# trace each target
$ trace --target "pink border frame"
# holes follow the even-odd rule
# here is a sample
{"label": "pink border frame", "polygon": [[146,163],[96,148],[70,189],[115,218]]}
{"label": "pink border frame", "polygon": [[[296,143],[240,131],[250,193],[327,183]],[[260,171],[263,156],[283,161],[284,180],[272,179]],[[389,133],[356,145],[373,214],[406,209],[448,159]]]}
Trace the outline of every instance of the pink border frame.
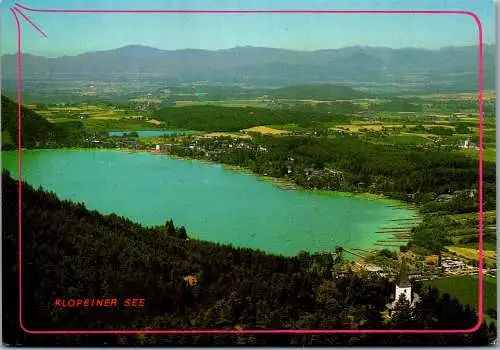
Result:
{"label": "pink border frame", "polygon": [[[246,334],[340,334],[356,334],[360,333],[383,334],[391,333],[396,334],[411,333],[415,334],[432,333],[472,333],[479,329],[483,320],[483,175],[483,42],[482,22],[475,13],[467,11],[429,10],[180,10],[92,10],[74,9],[70,10],[56,9],[34,9],[16,3],[14,7],[10,9],[16,22],[18,38],[17,42],[18,48],[17,58],[18,100],[18,209],[19,226],[18,247],[19,280],[19,320],[20,328],[25,332],[31,334],[59,334],[64,335],[75,334]],[[473,328],[464,330],[449,329],[443,330],[325,330],[310,330],[306,329],[294,330],[241,330],[237,329],[231,330],[151,330],[147,329],[135,330],[51,330],[44,331],[27,329],[24,325],[22,318],[22,212],[21,205],[22,201],[21,184],[22,179],[21,118],[21,28],[19,19],[16,13],[20,14],[44,36],[46,35],[25,16],[18,9],[34,12],[67,13],[177,13],[204,14],[248,14],[269,13],[288,14],[292,13],[323,14],[396,14],[463,15],[472,17],[476,22],[478,30],[479,79],[478,83],[479,87],[478,97],[479,103],[479,288],[478,313],[478,322]]]}

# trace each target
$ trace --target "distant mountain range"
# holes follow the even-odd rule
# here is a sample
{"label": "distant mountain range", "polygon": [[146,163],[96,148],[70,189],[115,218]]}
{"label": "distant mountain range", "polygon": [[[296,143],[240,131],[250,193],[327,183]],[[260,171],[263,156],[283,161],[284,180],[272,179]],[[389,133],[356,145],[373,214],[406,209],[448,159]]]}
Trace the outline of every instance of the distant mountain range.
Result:
{"label": "distant mountain range", "polygon": [[[478,46],[458,47],[450,47],[434,50],[411,48],[398,49],[356,46],[338,49],[311,51],[299,51],[271,48],[252,47],[248,46],[214,51],[191,49],[168,51],[140,45],[132,45],[113,50],[90,52],[75,56],[65,56],[57,58],[48,58],[26,54],[22,55],[23,79],[40,79],[69,78],[119,81],[129,79],[163,80],[171,84],[190,83],[204,81],[216,84],[236,84],[261,87],[270,86],[275,87],[300,84],[316,84],[333,83],[359,87],[375,87],[379,85],[393,86],[397,88],[438,87],[461,90],[477,90],[478,62]],[[485,88],[492,88],[494,84],[494,46],[486,45],[484,49],[484,66]],[[8,81],[16,79],[16,55],[5,55],[1,57],[3,79]]]}

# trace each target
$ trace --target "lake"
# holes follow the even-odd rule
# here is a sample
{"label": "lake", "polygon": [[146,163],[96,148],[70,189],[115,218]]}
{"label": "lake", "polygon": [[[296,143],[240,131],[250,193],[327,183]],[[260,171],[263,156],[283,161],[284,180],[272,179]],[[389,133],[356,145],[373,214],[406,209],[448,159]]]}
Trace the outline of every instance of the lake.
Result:
{"label": "lake", "polygon": [[[189,237],[252,248],[287,256],[294,256],[300,251],[333,251],[336,246],[364,248],[372,247],[380,236],[374,232],[385,226],[393,226],[390,220],[414,215],[413,211],[387,207],[394,202],[386,200],[373,200],[336,194],[332,192],[282,189],[269,180],[260,179],[250,173],[229,170],[220,165],[192,160],[175,159],[165,155],[155,155],[145,152],[133,153],[111,150],[23,150],[23,179],[36,188],[40,186],[55,193],[61,198],[85,203],[87,208],[108,214],[113,212],[145,225],[159,225],[172,218],[176,226],[185,225]],[[2,152],[3,167],[9,169],[13,176],[17,177],[17,152]]]}
{"label": "lake", "polygon": [[[138,133],[139,137],[158,137],[176,135],[182,135],[186,132],[183,131],[169,130],[152,130],[148,131],[134,131]],[[108,136],[122,136],[125,134],[132,132],[133,131],[110,131],[109,133],[108,131]]]}

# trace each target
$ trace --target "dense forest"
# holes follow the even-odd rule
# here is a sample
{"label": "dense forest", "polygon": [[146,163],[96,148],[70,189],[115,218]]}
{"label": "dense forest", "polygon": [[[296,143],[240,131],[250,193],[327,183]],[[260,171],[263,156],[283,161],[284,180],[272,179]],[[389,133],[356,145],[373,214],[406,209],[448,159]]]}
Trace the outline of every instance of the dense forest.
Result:
{"label": "dense forest", "polygon": [[414,97],[412,98],[406,98],[392,97],[389,102],[384,102],[376,104],[370,108],[374,111],[385,112],[417,112],[422,111],[422,106],[418,104],[420,102],[420,99]]}
{"label": "dense forest", "polygon": [[337,117],[345,119],[341,113],[351,113],[360,109],[351,102],[345,102],[343,103],[335,103],[335,113],[309,107],[307,108],[276,108],[270,109],[264,108],[242,107],[227,107],[203,105],[196,106],[176,107],[168,107],[162,108],[153,113],[153,118],[165,122],[168,128],[175,129],[185,129],[207,131],[235,131],[259,125],[282,124],[294,123],[300,127],[321,126],[326,122],[330,122]]}
{"label": "dense forest", "polygon": [[[328,101],[342,100],[373,97],[372,95],[360,91],[347,86],[328,84],[312,84],[308,85],[295,85],[278,88],[244,88],[237,85],[229,86],[196,85],[192,86],[174,86],[169,88],[169,97],[172,101],[179,100],[215,101],[219,101],[235,99],[246,99],[269,98],[281,99],[304,100],[308,99]],[[161,88],[156,91],[157,95],[165,95],[165,89]]]}
{"label": "dense forest", "polygon": [[[414,285],[422,300],[414,310],[402,301],[397,304],[394,316],[390,321],[384,320],[382,313],[394,290],[394,282],[365,273],[336,272],[335,264],[342,263],[303,252],[292,258],[271,255],[259,251],[188,239],[189,233],[169,220],[161,227],[144,227],[113,214],[104,216],[97,212],[87,210],[83,204],[61,201],[53,194],[22,183],[22,207],[23,319],[25,327],[34,330],[74,329],[111,330],[131,328],[164,329],[436,329],[471,329],[477,322],[478,316],[471,307],[462,305],[447,295],[439,295],[437,290]],[[42,345],[104,345],[190,344],[343,345],[486,345],[496,337],[494,326],[483,324],[477,332],[466,334],[387,335],[349,334],[315,335],[294,334],[192,335],[175,336],[159,335],[45,336],[25,334],[18,325],[18,285],[17,280],[18,208],[17,183],[5,170],[2,174],[3,218],[3,331],[5,344]],[[145,298],[145,306],[140,308],[55,308],[55,298],[106,298]]]}

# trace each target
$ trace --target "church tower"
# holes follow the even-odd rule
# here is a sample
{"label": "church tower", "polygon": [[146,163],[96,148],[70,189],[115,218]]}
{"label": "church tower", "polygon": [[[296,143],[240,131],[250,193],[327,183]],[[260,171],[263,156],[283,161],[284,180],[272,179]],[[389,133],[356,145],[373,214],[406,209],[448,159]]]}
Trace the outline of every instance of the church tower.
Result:
{"label": "church tower", "polygon": [[403,256],[401,260],[401,266],[399,278],[396,284],[395,296],[394,300],[386,305],[388,312],[388,317],[392,317],[392,314],[399,299],[402,295],[410,303],[410,307],[413,308],[417,306],[420,301],[420,297],[416,293],[412,293],[411,286],[408,275],[408,266],[406,262],[406,258]]}
{"label": "church tower", "polygon": [[403,255],[402,260],[400,274],[399,279],[396,285],[395,297],[395,301],[396,303],[399,299],[402,294],[411,304],[412,300],[412,296],[411,285],[408,276],[408,268],[405,257]]}

